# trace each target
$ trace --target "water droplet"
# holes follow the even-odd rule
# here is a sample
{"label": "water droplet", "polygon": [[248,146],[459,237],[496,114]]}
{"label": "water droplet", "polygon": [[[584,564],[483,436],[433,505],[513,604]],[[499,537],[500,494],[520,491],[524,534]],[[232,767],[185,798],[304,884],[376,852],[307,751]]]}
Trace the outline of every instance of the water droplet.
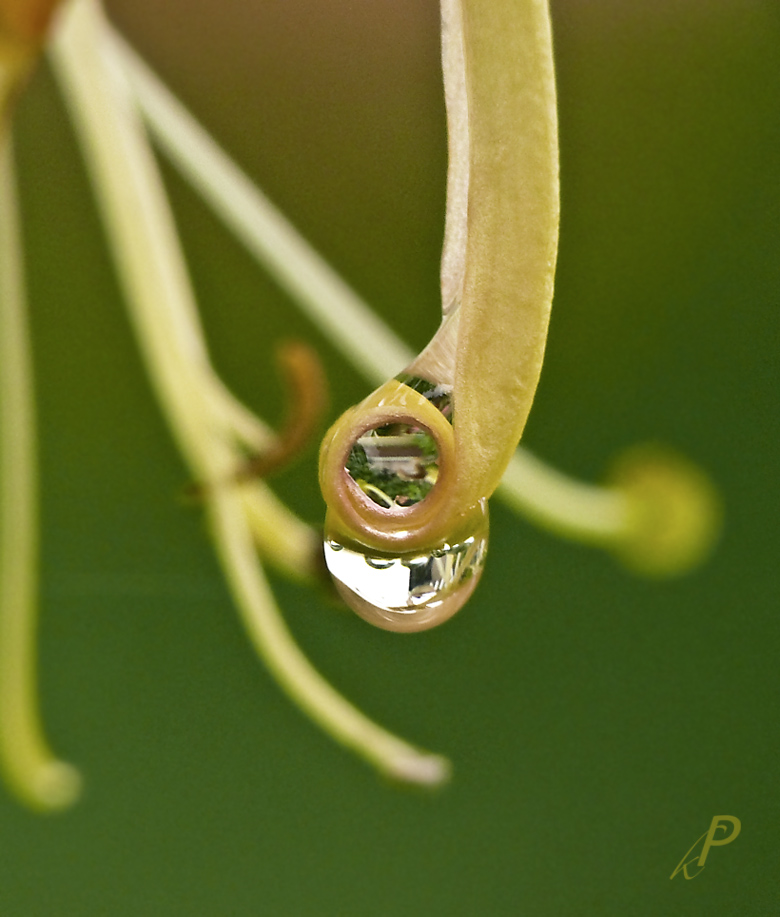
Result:
{"label": "water droplet", "polygon": [[406,632],[425,630],[445,621],[459,610],[472,593],[481,574],[486,555],[488,531],[486,508],[480,505],[472,534],[462,535],[450,543],[439,544],[434,550],[411,552],[393,556],[332,538],[325,539],[324,550],[326,563],[341,596],[362,618],[383,629]]}

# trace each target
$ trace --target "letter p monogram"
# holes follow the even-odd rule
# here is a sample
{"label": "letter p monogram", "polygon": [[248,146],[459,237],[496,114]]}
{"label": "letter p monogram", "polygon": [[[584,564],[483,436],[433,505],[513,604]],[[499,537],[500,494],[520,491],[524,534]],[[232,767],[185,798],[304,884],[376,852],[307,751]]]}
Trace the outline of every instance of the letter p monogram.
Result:
{"label": "letter p monogram", "polygon": [[[697,839],[692,846],[686,853],[670,877],[671,880],[681,871],[686,879],[696,878],[704,867],[710,848],[714,846],[721,846],[731,843],[739,834],[741,830],[741,822],[737,817],[726,815],[714,817],[707,832]],[[701,852],[698,857],[688,858],[703,839],[704,841]],[[716,837],[718,830],[728,832],[728,827],[726,823],[730,823],[732,831],[724,836]],[[698,871],[690,875],[687,868],[694,864],[698,867]]]}
{"label": "letter p monogram", "polygon": [[[703,867],[709,852],[710,847],[726,845],[736,839],[741,830],[741,823],[739,819],[733,816],[723,815],[725,816],[716,816],[712,819],[710,827],[699,858],[699,865]],[[726,836],[716,839],[716,832],[720,829],[727,831],[727,826],[721,822],[727,822],[731,823],[732,829],[731,833],[727,833]]]}

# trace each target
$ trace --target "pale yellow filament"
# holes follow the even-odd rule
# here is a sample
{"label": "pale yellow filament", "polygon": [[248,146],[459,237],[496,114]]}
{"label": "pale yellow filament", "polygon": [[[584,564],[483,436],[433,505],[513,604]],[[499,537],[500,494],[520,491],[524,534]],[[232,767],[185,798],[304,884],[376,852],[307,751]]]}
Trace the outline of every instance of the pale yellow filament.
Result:
{"label": "pale yellow filament", "polygon": [[280,616],[256,559],[250,525],[240,488],[218,483],[228,481],[236,460],[233,437],[238,420],[245,428],[247,418],[234,409],[226,419],[213,411],[225,392],[214,393],[210,368],[180,247],[160,178],[136,114],[122,70],[101,39],[106,26],[94,0],[73,0],[53,45],[53,58],[82,144],[126,293],[130,314],[163,410],[196,479],[209,483],[206,507],[219,558],[248,634],[261,656],[289,695],[325,730],[386,773],[411,782],[434,784],[446,779],[449,767],[445,759],[426,753],[389,734],[360,713],[321,678],[295,644]]}
{"label": "pale yellow filament", "polygon": [[38,509],[34,393],[26,317],[25,296],[10,134],[7,130],[0,140],[0,764],[11,787],[29,806],[45,811],[66,807],[79,796],[80,778],[75,768],[53,756],[44,735],[38,711],[37,652]]}

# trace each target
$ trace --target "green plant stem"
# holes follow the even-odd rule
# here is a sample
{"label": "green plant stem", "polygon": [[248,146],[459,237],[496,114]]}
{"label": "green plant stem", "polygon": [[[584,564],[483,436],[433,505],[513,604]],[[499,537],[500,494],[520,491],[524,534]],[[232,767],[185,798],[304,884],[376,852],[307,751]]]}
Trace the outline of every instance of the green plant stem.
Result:
{"label": "green plant stem", "polygon": [[23,270],[10,134],[7,130],[0,140],[0,762],[10,786],[31,807],[45,811],[67,807],[78,797],[81,781],[75,768],[53,757],[44,736],[38,710],[36,638],[37,634],[38,510],[34,394],[26,315]]}

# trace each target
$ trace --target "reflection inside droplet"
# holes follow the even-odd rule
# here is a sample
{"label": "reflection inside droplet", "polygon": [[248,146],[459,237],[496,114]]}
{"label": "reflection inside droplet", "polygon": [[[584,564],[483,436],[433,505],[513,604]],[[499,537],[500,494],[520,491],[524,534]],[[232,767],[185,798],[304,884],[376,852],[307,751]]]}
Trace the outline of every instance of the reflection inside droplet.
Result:
{"label": "reflection inside droplet", "polygon": [[[422,501],[437,482],[439,473],[439,454],[436,441],[430,430],[422,424],[395,422],[367,430],[354,443],[345,463],[345,469],[351,478],[369,499],[381,507],[392,510],[410,507]],[[448,421],[452,421],[451,387],[406,374],[400,374],[397,379],[417,392],[433,405]]]}
{"label": "reflection inside droplet", "polygon": [[474,531],[426,552],[412,552],[395,556],[373,552],[355,544],[345,544],[333,537],[325,537],[324,549],[326,563],[341,597],[365,620],[383,629],[411,632],[427,629],[445,621],[459,610],[471,594],[481,574],[486,555],[488,530],[485,506],[479,506]]}
{"label": "reflection inside droplet", "polygon": [[420,502],[430,492],[438,477],[438,450],[433,436],[425,427],[402,423],[392,423],[367,431],[361,435],[352,447],[345,466],[348,473],[362,491],[375,503],[387,509],[408,507]]}

